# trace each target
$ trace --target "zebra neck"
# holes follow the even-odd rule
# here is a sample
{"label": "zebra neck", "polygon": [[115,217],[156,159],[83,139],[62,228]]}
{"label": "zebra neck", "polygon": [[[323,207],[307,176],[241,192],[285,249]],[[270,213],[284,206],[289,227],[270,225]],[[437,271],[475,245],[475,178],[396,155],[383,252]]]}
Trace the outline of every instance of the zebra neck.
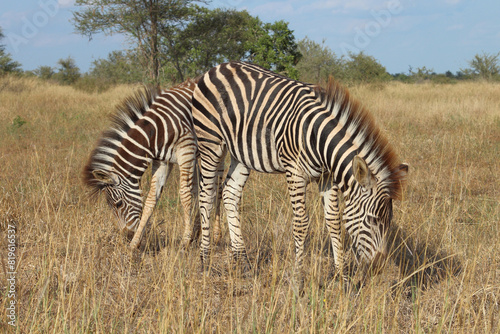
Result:
{"label": "zebra neck", "polygon": [[114,159],[113,167],[117,173],[128,179],[140,180],[152,159],[155,158],[154,152],[152,152],[144,137],[135,136],[132,129],[122,140],[116,151]]}

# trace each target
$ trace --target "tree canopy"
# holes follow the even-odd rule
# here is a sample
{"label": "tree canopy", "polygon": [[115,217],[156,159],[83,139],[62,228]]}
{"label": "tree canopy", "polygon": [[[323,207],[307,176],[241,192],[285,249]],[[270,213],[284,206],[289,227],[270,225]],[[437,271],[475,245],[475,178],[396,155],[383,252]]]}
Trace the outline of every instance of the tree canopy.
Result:
{"label": "tree canopy", "polygon": [[298,79],[298,72],[295,67],[300,60],[302,56],[299,50],[292,30],[289,29],[287,22],[281,20],[271,23],[262,24],[259,19],[259,24],[255,29],[255,39],[249,45],[249,53],[248,60],[259,65],[277,72],[288,76],[293,79]]}
{"label": "tree canopy", "polygon": [[231,9],[210,9],[200,6],[194,2],[205,4],[209,1],[177,0],[77,0],[76,4],[82,9],[73,13],[73,21],[76,31],[91,38],[96,33],[113,34],[123,34],[128,37],[138,61],[148,74],[150,80],[158,84],[161,74],[177,81],[182,81],[188,76],[195,76],[222,62],[232,60],[247,60],[294,78],[299,77],[295,67],[300,58],[300,53],[292,31],[286,22],[263,23],[258,17],[253,17],[246,11],[239,11]]}
{"label": "tree canopy", "polygon": [[490,80],[499,79],[500,71],[499,59],[500,57],[500,52],[495,54],[488,54],[484,52],[481,54],[476,54],[473,59],[468,61],[470,68],[464,71],[485,80]]}
{"label": "tree canopy", "polygon": [[[15,61],[12,59],[10,54],[5,51],[5,46],[4,44],[0,44],[0,75],[2,75],[6,73],[20,73],[21,71],[21,65],[19,62]],[[5,37],[1,28],[0,29],[0,40],[1,40]]]}
{"label": "tree canopy", "polygon": [[75,4],[83,9],[73,13],[73,22],[78,33],[88,36],[90,40],[93,35],[98,33],[111,34],[122,34],[128,37],[130,42],[140,55],[143,62],[143,67],[148,71],[149,77],[153,82],[158,82],[161,65],[160,40],[163,36],[167,43],[172,44],[179,31],[183,29],[191,16],[195,7],[194,2],[205,2],[201,0],[136,0],[132,1],[126,0],[77,0]]}
{"label": "tree canopy", "polygon": [[98,59],[93,62],[89,71],[89,75],[112,84],[123,83],[133,83],[142,81],[143,74],[141,70],[137,65],[139,56],[136,53],[123,51],[114,51],[109,54],[107,59]]}
{"label": "tree canopy", "polygon": [[75,83],[81,76],[80,71],[76,64],[74,59],[71,57],[64,59],[60,59],[58,62],[59,65],[58,72],[53,75],[61,84],[65,84],[67,85]]}
{"label": "tree canopy", "polygon": [[326,82],[331,74],[336,77],[340,76],[341,68],[341,60],[337,58],[335,54],[331,49],[324,45],[324,41],[320,44],[306,37],[298,42],[298,49],[302,55],[302,59],[297,65],[297,69],[299,73],[299,76],[302,81],[313,83]]}

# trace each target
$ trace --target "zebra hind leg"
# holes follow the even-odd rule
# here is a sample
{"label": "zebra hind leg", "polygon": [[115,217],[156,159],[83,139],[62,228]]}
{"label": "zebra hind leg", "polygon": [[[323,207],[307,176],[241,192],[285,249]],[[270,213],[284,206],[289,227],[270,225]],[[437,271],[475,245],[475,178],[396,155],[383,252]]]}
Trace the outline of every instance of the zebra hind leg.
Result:
{"label": "zebra hind leg", "polygon": [[195,151],[188,154],[178,156],[179,163],[180,183],[179,191],[181,204],[183,208],[183,212],[184,230],[182,240],[182,246],[185,250],[190,245],[194,238],[197,238],[197,234],[199,235],[200,226],[198,204],[198,185],[199,173],[196,158]]}
{"label": "zebra hind leg", "polygon": [[213,240],[214,244],[218,244],[220,241],[222,236],[222,232],[220,222],[220,208],[222,196],[222,178],[224,170],[224,160],[221,160],[218,167],[217,176],[217,195],[215,203],[215,214],[213,228]]}
{"label": "zebra hind leg", "polygon": [[242,164],[234,160],[232,160],[225,182],[223,190],[223,201],[226,212],[233,256],[236,264],[240,266],[243,272],[248,272],[251,268],[247,255],[241,231],[239,214],[238,210],[241,197],[244,186],[250,174],[250,170]]}
{"label": "zebra hind leg", "polygon": [[202,269],[204,272],[208,272],[210,265],[209,261],[210,245],[210,216],[216,195],[217,180],[219,165],[224,158],[226,153],[225,145],[218,145],[208,144],[204,145],[200,144],[199,148],[200,152],[200,179],[199,207],[201,226],[201,231],[200,254]]}

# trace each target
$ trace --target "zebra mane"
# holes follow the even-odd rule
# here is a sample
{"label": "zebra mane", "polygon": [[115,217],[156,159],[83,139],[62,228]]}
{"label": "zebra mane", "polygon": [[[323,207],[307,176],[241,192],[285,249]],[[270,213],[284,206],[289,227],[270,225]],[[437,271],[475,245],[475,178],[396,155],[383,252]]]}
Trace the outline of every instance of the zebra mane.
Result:
{"label": "zebra mane", "polygon": [[125,99],[116,106],[116,110],[111,116],[111,125],[109,129],[103,132],[95,148],[92,152],[88,161],[83,170],[83,182],[91,188],[91,197],[95,196],[108,185],[96,179],[93,173],[96,170],[111,171],[112,166],[109,157],[114,158],[114,154],[117,147],[114,143],[122,141],[124,136],[136,122],[140,120],[161,92],[160,87],[144,87]]}
{"label": "zebra mane", "polygon": [[369,111],[357,100],[351,96],[348,90],[330,76],[326,87],[322,87],[318,85],[314,86],[314,90],[321,100],[347,130],[353,137],[353,143],[359,147],[358,153],[365,159],[374,174],[381,180],[388,184],[390,197],[394,199],[399,199],[401,195],[404,178],[399,168],[399,161],[396,153],[375,122],[373,117]]}

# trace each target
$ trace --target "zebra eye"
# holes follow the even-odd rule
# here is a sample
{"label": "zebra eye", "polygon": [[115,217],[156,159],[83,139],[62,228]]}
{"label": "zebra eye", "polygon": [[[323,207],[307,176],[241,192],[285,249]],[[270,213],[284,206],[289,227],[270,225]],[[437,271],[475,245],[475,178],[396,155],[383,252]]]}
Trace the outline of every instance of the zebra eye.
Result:
{"label": "zebra eye", "polygon": [[115,202],[115,206],[118,210],[119,209],[122,207],[123,203],[122,199],[119,199],[119,200]]}

